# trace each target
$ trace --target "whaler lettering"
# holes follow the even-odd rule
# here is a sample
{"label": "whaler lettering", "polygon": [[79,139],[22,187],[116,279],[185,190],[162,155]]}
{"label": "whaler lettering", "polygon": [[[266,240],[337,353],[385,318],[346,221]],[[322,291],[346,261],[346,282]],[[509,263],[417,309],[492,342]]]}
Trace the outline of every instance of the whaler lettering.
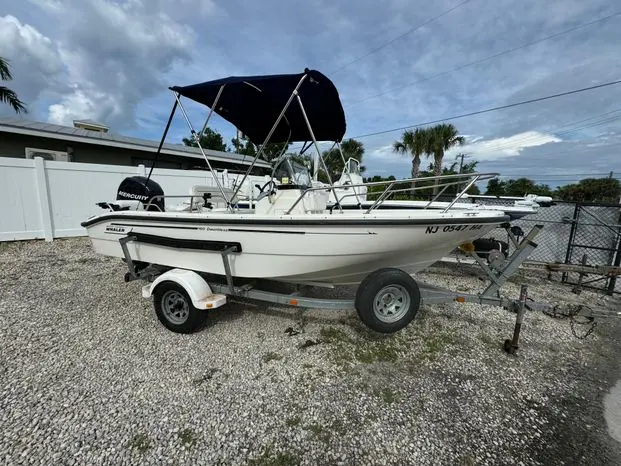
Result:
{"label": "whaler lettering", "polygon": [[126,228],[125,227],[113,226],[107,226],[105,230],[106,233],[124,233],[126,232]]}

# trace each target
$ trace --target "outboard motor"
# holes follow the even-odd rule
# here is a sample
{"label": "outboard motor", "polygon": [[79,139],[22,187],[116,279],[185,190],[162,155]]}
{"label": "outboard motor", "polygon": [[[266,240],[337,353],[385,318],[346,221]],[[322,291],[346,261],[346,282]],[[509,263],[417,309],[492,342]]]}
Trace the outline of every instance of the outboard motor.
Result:
{"label": "outboard motor", "polygon": [[[153,180],[143,176],[132,176],[124,179],[118,187],[116,200],[139,200],[145,207],[148,203],[153,196],[163,196],[164,192],[159,184]],[[164,198],[153,200],[148,210],[153,211],[165,211],[165,205]]]}

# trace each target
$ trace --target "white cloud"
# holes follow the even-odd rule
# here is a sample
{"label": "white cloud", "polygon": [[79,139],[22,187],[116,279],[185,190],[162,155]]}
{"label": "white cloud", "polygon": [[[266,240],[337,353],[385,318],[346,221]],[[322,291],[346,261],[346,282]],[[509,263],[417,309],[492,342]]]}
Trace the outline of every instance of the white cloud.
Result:
{"label": "white cloud", "polygon": [[[63,64],[55,44],[31,25],[23,23],[11,15],[0,17],[0,56],[8,60],[14,80],[6,85],[16,92],[19,98],[30,108],[30,104],[38,98],[41,93],[54,84],[54,80],[63,69]],[[8,106],[2,106],[3,114],[8,111]]]}
{"label": "white cloud", "polygon": [[507,158],[517,156],[525,149],[563,141],[561,139],[551,134],[542,133],[537,131],[527,131],[507,137],[502,137],[486,140],[479,137],[475,138],[470,142],[462,146],[451,149],[446,155],[452,157],[458,153],[465,153],[470,155],[472,159],[483,161],[489,161]]}
{"label": "white cloud", "polygon": [[111,96],[96,89],[90,89],[88,93],[77,87],[72,93],[63,96],[60,103],[49,105],[49,116],[48,120],[52,123],[64,125],[70,125],[73,120],[82,117],[93,118],[97,119],[97,115],[104,113],[114,118],[122,116],[123,104]]}
{"label": "white cloud", "polygon": [[34,0],[35,4],[43,8],[47,16],[59,26],[58,53],[67,69],[67,76],[62,86],[55,87],[56,102],[48,106],[48,121],[60,124],[71,124],[73,119],[89,118],[104,122],[116,131],[132,128],[135,124],[137,106],[144,100],[167,89],[163,77],[177,64],[189,64],[192,60],[191,52],[196,42],[197,33],[182,20],[192,15],[198,17],[211,12],[213,3],[185,0],[176,6],[162,1],[147,2],[142,0],[128,0],[120,3],[109,0],[60,0],[50,3]]}
{"label": "white cloud", "polygon": [[42,34],[30,25],[21,23],[18,19],[10,15],[0,17],[0,55],[11,57],[12,61],[29,64],[36,67],[36,70],[46,74],[53,74],[57,73],[61,70],[62,66],[58,53],[54,45],[50,39]]}

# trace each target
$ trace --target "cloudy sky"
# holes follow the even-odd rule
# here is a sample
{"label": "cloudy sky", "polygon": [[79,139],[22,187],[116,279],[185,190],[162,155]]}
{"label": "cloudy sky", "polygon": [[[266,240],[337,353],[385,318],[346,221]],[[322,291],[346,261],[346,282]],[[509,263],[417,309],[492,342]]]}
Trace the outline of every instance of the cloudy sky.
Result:
{"label": "cloudy sky", "polygon": [[[158,140],[173,102],[169,85],[182,85],[233,75],[301,72],[306,67],[318,69],[332,79],[339,90],[347,118],[347,138],[435,120],[621,79],[621,0],[438,0],[433,2],[408,0],[260,0],[2,0],[0,8],[0,56],[10,59],[14,80],[9,84],[28,105],[30,112],[25,118],[71,125],[73,119],[89,118],[106,123],[116,133]],[[621,174],[621,84],[471,117],[450,119],[467,138],[467,145],[458,150],[479,161],[479,170],[499,172],[506,177],[524,176],[553,185],[568,183],[588,175]],[[366,148],[366,163],[369,174],[408,176],[409,158],[394,154],[390,147],[401,131],[360,138]],[[189,132],[179,114],[167,141],[178,142]],[[189,115],[198,127],[207,110],[189,103]],[[213,125],[229,139],[235,132],[225,121],[216,119]],[[0,116],[11,116],[11,109],[1,105]],[[446,162],[454,160],[457,150],[446,155]]]}

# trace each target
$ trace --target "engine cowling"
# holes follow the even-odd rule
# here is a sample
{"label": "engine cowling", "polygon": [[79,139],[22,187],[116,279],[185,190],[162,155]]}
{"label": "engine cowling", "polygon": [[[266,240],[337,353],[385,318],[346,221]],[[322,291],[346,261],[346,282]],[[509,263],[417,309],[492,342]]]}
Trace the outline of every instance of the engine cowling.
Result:
{"label": "engine cowling", "polygon": [[[139,200],[145,207],[154,196],[163,196],[164,192],[160,185],[153,180],[143,176],[132,176],[124,179],[118,187],[116,200]],[[165,211],[165,202],[163,197],[152,201],[148,209],[152,211]]]}

